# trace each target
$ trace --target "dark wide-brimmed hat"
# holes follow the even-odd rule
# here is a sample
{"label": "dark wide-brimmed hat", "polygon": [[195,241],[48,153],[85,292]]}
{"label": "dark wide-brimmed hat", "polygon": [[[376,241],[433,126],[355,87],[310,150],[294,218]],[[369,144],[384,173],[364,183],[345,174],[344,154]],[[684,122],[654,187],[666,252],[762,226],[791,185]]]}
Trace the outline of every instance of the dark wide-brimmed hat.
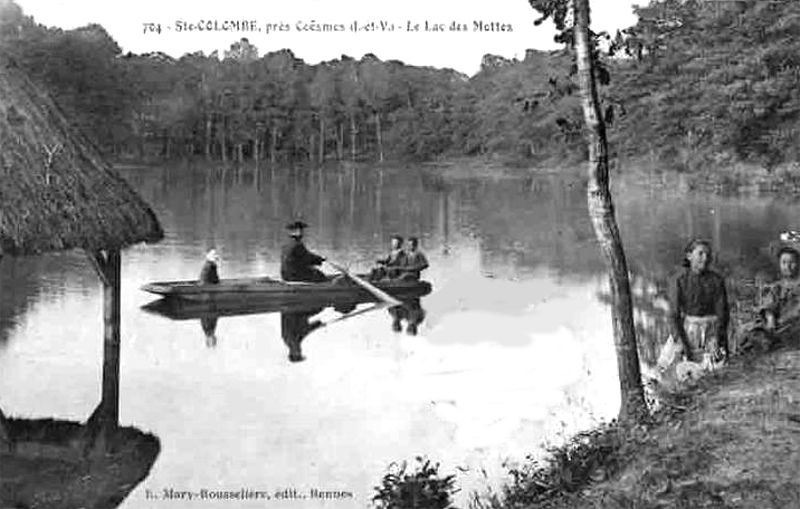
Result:
{"label": "dark wide-brimmed hat", "polygon": [[301,220],[298,220],[293,222],[286,225],[286,229],[290,231],[295,231],[299,230],[301,231],[304,229],[309,227],[309,225]]}

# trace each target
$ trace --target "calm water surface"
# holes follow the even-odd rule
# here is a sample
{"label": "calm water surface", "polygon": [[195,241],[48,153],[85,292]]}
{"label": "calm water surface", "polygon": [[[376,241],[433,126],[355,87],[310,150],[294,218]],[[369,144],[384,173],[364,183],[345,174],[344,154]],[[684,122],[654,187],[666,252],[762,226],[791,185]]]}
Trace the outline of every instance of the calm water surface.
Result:
{"label": "calm water surface", "polygon": [[[518,460],[558,434],[615,415],[619,402],[609,310],[598,296],[606,285],[586,210],[583,183],[554,177],[453,180],[432,177],[416,168],[358,169],[230,170],[177,167],[125,171],[125,176],[157,211],[167,236],[157,245],[133,247],[123,252],[121,394],[120,421],[158,435],[163,449],[148,478],[132,492],[121,507],[208,507],[208,502],[146,502],[143,490],[255,489],[344,490],[354,493],[355,502],[296,501],[294,507],[365,507],[388,463],[426,453],[450,471],[457,466],[464,493],[489,481],[500,479],[503,459]],[[363,270],[385,250],[390,234],[418,235],[432,265],[426,274],[435,291],[421,301],[427,315],[417,336],[393,332],[387,311],[364,314],[313,332],[304,342],[305,363],[290,364],[280,332],[280,315],[268,314],[220,318],[214,344],[208,341],[198,320],[171,320],[139,309],[153,299],[137,288],[152,280],[195,279],[207,248],[213,244],[221,251],[223,276],[277,275],[285,222],[299,216],[312,224],[306,243],[329,258]],[[7,415],[84,421],[99,401],[102,363],[102,293],[95,272],[80,254],[68,253],[24,259],[4,259],[0,265],[0,404]],[[721,268],[747,276],[770,267],[768,246],[783,229],[799,227],[800,205],[767,198],[727,198],[681,193],[678,187],[624,183],[617,186],[617,210],[633,273],[648,286],[673,269],[689,236],[712,238]],[[263,507],[265,502],[241,503],[230,507]],[[326,309],[321,319],[338,316]]]}

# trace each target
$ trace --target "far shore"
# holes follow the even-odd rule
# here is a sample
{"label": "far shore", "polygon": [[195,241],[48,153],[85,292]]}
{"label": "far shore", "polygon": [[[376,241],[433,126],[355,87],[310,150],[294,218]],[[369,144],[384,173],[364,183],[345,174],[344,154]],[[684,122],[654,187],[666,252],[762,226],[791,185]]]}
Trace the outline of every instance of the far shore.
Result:
{"label": "far shore", "polygon": [[[728,162],[711,163],[703,165],[699,163],[669,163],[646,157],[611,157],[609,165],[612,183],[618,178],[632,179],[652,186],[673,185],[677,180],[685,191],[697,191],[714,193],[775,194],[800,194],[800,162],[791,162],[769,169],[754,163]],[[387,160],[383,162],[363,160],[357,162],[329,160],[323,163],[323,167],[368,169],[410,167],[422,168],[426,173],[452,180],[489,178],[495,179],[553,176],[584,179],[587,162],[554,158],[538,161],[522,160],[496,154],[483,156],[453,156],[430,161]],[[142,161],[131,159],[116,161],[113,165],[117,170],[132,171],[171,166],[186,167],[251,168],[255,167],[280,169],[289,167],[320,168],[319,162],[275,163],[248,160],[244,162],[208,160],[198,157],[193,159],[159,160]]]}

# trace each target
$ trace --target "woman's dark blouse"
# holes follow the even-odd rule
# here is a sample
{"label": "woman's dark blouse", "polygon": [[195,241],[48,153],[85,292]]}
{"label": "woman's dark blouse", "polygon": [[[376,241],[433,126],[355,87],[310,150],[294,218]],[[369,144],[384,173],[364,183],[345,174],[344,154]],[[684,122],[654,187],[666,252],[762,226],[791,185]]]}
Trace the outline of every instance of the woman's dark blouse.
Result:
{"label": "woman's dark blouse", "polygon": [[729,320],[729,309],[725,283],[722,276],[711,270],[706,270],[700,273],[695,273],[688,268],[684,268],[671,280],[669,290],[670,314],[670,320],[673,332],[677,337],[684,338],[683,321],[684,316],[717,316],[720,338],[725,338]]}

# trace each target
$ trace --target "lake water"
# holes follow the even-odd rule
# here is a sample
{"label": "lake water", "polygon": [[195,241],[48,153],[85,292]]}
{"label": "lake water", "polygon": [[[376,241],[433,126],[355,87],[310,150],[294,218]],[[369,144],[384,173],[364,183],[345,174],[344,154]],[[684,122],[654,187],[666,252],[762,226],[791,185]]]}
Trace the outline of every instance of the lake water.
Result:
{"label": "lake water", "polygon": [[[355,498],[341,501],[297,500],[273,507],[365,507],[389,463],[425,454],[459,476],[463,500],[469,491],[502,477],[504,459],[521,460],[547,440],[616,414],[619,399],[609,310],[600,296],[605,288],[603,268],[586,210],[584,182],[557,176],[516,178],[454,179],[435,177],[419,168],[221,169],[179,165],[167,168],[127,170],[123,173],[156,211],[167,234],[160,244],[135,246],[123,252],[120,422],[158,435],[163,449],[150,474],[122,504],[122,508],[205,507],[209,502],[146,501],[145,490],[253,489],[273,491],[284,488],[350,491]],[[283,224],[299,216],[312,225],[306,237],[310,248],[354,269],[365,269],[386,250],[390,234],[418,235],[431,264],[425,275],[435,290],[421,301],[427,315],[416,336],[394,331],[386,310],[366,313],[313,332],[303,343],[306,362],[289,363],[277,314],[221,317],[211,342],[197,320],[171,320],[139,309],[154,298],[138,289],[145,282],[196,278],[207,247],[216,246],[222,256],[222,277],[278,275],[280,246],[286,237]],[[0,264],[0,404],[7,415],[85,421],[99,400],[102,365],[102,289],[91,265],[77,252],[4,260]],[[617,214],[637,287],[652,288],[679,263],[682,246],[694,235],[712,239],[721,268],[744,278],[771,269],[769,246],[782,230],[799,228],[800,204],[764,197],[723,197],[684,193],[679,182],[633,182],[620,177],[616,186]],[[231,507],[265,507],[265,501],[229,503]],[[326,309],[320,318],[333,319],[338,313]]]}

